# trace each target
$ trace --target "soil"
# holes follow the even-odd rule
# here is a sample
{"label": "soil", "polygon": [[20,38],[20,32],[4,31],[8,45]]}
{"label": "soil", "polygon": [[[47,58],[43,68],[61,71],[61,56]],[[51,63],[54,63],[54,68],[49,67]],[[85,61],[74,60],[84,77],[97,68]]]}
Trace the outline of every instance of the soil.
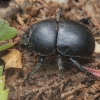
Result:
{"label": "soil", "polygon": [[[43,0],[8,0],[10,1],[5,0],[1,0],[0,3],[0,12],[2,9],[2,13],[0,13],[0,15],[2,14],[1,18],[3,18],[9,21],[10,25],[17,28],[18,30],[18,35],[13,39],[12,40],[17,43],[16,44],[13,48],[19,50],[22,54],[22,60],[23,68],[21,69],[9,69],[5,71],[4,72],[4,73],[6,77],[6,85],[5,87],[10,89],[8,100],[100,100],[100,79],[99,77],[95,77],[95,83],[89,86],[85,83],[89,80],[89,77],[87,76],[78,69],[69,61],[67,57],[63,57],[63,64],[64,68],[63,77],[60,81],[60,75],[56,62],[56,54],[54,53],[49,56],[47,56],[45,62],[32,78],[26,83],[24,85],[24,80],[27,74],[34,68],[36,63],[38,62],[39,56],[29,50],[30,49],[20,47],[19,43],[21,38],[22,34],[24,34],[29,27],[35,23],[41,20],[48,19],[56,19],[56,15],[59,8],[62,9],[60,20],[62,20],[69,19],[78,21],[82,19],[88,19],[89,17],[89,23],[88,25],[93,33],[96,42],[100,43],[100,31],[99,33],[100,27],[100,10],[99,12],[100,6],[100,1],[98,0],[65,0],[66,2],[60,4],[55,1],[51,1],[47,2]],[[93,56],[91,58],[87,59],[77,59],[81,65],[90,68],[96,69],[100,69],[100,55],[94,52]]]}

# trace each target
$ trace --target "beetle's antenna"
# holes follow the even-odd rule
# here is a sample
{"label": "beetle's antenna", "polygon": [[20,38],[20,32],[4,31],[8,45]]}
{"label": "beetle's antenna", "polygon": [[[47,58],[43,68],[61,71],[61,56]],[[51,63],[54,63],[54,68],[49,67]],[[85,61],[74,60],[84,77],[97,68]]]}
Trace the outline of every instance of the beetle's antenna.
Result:
{"label": "beetle's antenna", "polygon": [[34,69],[29,73],[24,81],[24,83],[28,82],[29,79],[32,78],[32,77],[37,71],[41,66],[43,63],[45,59],[45,57],[43,56],[41,57],[40,58]]}
{"label": "beetle's antenna", "polygon": [[63,75],[64,68],[63,67],[61,55],[57,55],[57,65],[59,69],[61,76],[60,75],[60,80],[62,80],[63,76]]}
{"label": "beetle's antenna", "polygon": [[69,58],[70,61],[74,64],[83,72],[89,77],[90,77],[90,83],[86,82],[87,85],[92,85],[95,81],[93,74],[82,67],[77,61],[72,58]]}
{"label": "beetle's antenna", "polygon": [[56,16],[56,20],[59,21],[61,14],[61,8],[58,8],[58,10]]}

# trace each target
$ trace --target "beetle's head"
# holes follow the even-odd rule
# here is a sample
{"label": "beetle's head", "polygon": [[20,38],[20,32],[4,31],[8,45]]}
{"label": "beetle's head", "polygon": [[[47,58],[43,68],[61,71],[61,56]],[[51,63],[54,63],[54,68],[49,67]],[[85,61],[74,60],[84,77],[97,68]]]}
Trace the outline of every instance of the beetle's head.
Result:
{"label": "beetle's head", "polygon": [[20,45],[28,46],[29,44],[29,30],[25,32],[22,36],[20,41]]}

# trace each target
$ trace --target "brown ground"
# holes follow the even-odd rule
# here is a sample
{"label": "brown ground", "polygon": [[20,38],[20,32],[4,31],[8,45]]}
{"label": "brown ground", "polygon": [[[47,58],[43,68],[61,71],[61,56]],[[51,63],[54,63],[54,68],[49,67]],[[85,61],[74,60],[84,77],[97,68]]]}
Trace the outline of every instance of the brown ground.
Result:
{"label": "brown ground", "polygon": [[[22,60],[23,68],[19,70],[20,69],[12,69],[6,70],[5,74],[6,76],[6,88],[10,88],[9,99],[7,100],[100,100],[100,79],[96,77],[95,78],[96,80],[94,84],[90,86],[88,86],[82,83],[88,79],[88,77],[73,66],[67,59],[68,58],[64,58],[64,67],[65,69],[63,78],[59,83],[59,74],[58,67],[57,69],[55,58],[56,60],[56,55],[54,54],[46,58],[46,60],[43,65],[40,69],[26,85],[23,85],[23,81],[25,77],[30,71],[32,69],[35,67],[34,65],[38,58],[38,56],[37,56],[26,49],[21,50],[23,49],[18,45],[17,45],[12,48],[15,48],[21,52],[22,54]],[[18,43],[22,34],[34,23],[41,20],[45,19],[56,18],[56,14],[59,7],[62,9],[61,18],[62,19],[66,19],[77,20],[77,21],[83,18],[87,18],[91,17],[91,19],[89,25],[91,29],[94,34],[95,39],[99,44],[100,42],[100,32],[97,31],[100,30],[100,10],[99,12],[100,6],[100,1],[98,0],[65,0],[68,1],[67,4],[59,4],[55,2],[51,2],[47,3],[43,0],[15,0],[15,2],[11,1],[7,2],[2,0],[1,2],[0,0],[0,10],[1,8],[2,12],[0,15],[2,14],[1,18],[5,18],[6,19],[10,22],[11,26],[16,27],[18,30],[18,34],[16,38],[14,38],[14,41]],[[99,69],[100,67],[100,55],[94,53],[93,58],[89,59],[89,61],[79,60],[79,61],[82,65],[90,68]],[[2,6],[6,4],[7,3],[6,7]]]}

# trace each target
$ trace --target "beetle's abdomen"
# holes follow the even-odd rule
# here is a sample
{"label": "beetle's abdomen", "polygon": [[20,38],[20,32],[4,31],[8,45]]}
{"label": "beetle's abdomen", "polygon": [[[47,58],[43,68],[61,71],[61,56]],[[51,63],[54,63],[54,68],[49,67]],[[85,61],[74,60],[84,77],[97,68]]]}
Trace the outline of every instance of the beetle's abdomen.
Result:
{"label": "beetle's abdomen", "polygon": [[84,25],[75,21],[67,20],[69,21],[59,21],[58,23],[59,31],[58,29],[57,44],[57,48],[58,52],[62,54],[62,55],[76,57],[87,57],[92,55],[94,51],[95,45],[95,43],[93,35],[91,31]]}
{"label": "beetle's abdomen", "polygon": [[40,55],[41,55],[45,56],[50,54],[51,53],[52,53],[55,48],[57,35],[57,26],[56,21],[52,20],[45,20],[41,21],[37,23],[30,28],[30,37],[29,35],[30,39],[29,38],[30,41],[29,46],[32,50]]}

